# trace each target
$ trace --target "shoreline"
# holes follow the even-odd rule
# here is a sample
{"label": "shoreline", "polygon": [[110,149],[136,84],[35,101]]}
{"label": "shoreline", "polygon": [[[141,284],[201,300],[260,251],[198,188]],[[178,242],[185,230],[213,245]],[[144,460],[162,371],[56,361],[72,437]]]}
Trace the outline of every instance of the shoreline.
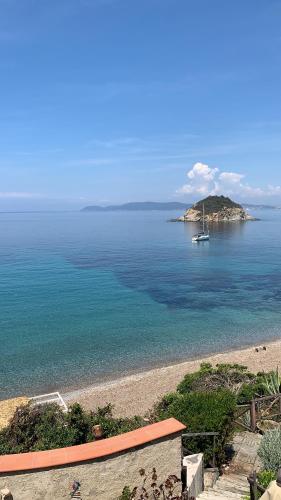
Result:
{"label": "shoreline", "polygon": [[[209,362],[214,365],[218,363],[236,363],[248,366],[249,370],[253,372],[273,370],[281,366],[281,340],[273,340],[275,341],[266,342],[219,353],[209,354],[203,357],[191,359],[161,367],[154,368],[119,378],[106,381],[84,387],[75,390],[62,392],[62,395],[68,405],[77,402],[89,410],[92,410],[110,403],[114,404],[114,416],[120,416],[127,417],[135,415],[145,415],[157,400],[161,398],[164,394],[174,391],[179,383],[183,378],[185,374],[190,373],[197,370],[202,362]],[[266,346],[266,350],[262,350],[262,346]],[[259,352],[256,352],[256,347],[260,348]]]}

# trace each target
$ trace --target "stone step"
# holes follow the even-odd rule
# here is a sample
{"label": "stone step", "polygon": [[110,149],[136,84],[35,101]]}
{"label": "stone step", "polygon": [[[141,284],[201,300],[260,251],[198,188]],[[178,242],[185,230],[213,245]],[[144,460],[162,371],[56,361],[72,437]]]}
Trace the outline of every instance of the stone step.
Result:
{"label": "stone step", "polygon": [[220,477],[212,488],[206,490],[199,495],[198,500],[242,500],[244,496],[249,495],[249,487],[246,476],[237,474],[229,473],[231,474],[226,474]]}
{"label": "stone step", "polygon": [[[227,500],[229,497],[227,492],[219,494],[219,493],[211,491],[207,491],[209,492],[204,492],[199,495],[198,500]],[[235,497],[231,497],[231,498],[235,498],[237,500],[242,500],[244,496],[240,495],[236,495]]]}
{"label": "stone step", "polygon": [[234,484],[239,486],[242,487],[248,486],[248,482],[246,476],[234,476],[225,474],[225,475],[219,477],[218,480],[220,482],[224,482],[227,484]]}
{"label": "stone step", "polygon": [[230,491],[235,490],[244,493],[244,492],[249,490],[249,485],[244,483],[243,484],[225,480],[220,480],[214,485],[214,489],[216,487],[225,489],[229,489]]}
{"label": "stone step", "polygon": [[227,498],[231,499],[235,499],[244,495],[244,492],[240,493],[242,492],[237,491],[235,492],[228,489],[213,488],[210,492],[214,494],[223,495]]}
{"label": "stone step", "polygon": [[242,475],[230,473],[226,473],[222,476],[220,477],[224,478],[228,478],[227,479],[235,482],[240,483],[248,484],[247,477],[246,475]]}
{"label": "stone step", "polygon": [[219,493],[223,493],[227,491],[228,495],[229,498],[235,497],[237,494],[241,496],[241,495],[245,495],[249,493],[249,490],[245,489],[234,488],[230,488],[226,485],[227,486],[220,485],[216,485],[211,491],[217,492]]}
{"label": "stone step", "polygon": [[222,483],[226,485],[233,486],[243,489],[248,489],[249,485],[250,484],[246,481],[236,481],[232,479],[223,479],[223,480],[219,482]]}

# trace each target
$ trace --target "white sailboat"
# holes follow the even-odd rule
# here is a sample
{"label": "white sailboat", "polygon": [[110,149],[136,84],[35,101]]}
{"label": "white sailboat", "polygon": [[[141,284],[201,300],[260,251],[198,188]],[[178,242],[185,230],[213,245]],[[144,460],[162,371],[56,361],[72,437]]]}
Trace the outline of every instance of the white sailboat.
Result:
{"label": "white sailboat", "polygon": [[203,224],[202,231],[196,234],[192,237],[192,242],[196,242],[205,241],[209,240],[209,229],[206,233],[205,230],[205,213],[204,202],[203,204]]}

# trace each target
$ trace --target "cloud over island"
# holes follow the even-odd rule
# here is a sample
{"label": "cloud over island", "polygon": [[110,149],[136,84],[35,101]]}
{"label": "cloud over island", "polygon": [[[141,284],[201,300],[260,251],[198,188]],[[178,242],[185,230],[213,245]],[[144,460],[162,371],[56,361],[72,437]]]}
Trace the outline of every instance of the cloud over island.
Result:
{"label": "cloud over island", "polygon": [[241,197],[252,197],[273,196],[281,194],[281,186],[268,185],[264,188],[252,186],[245,181],[245,175],[235,172],[220,171],[220,169],[216,167],[211,167],[206,164],[197,161],[187,173],[188,182],[181,186],[176,192],[179,195],[183,195],[187,194],[204,196],[224,194],[229,196],[238,195]]}

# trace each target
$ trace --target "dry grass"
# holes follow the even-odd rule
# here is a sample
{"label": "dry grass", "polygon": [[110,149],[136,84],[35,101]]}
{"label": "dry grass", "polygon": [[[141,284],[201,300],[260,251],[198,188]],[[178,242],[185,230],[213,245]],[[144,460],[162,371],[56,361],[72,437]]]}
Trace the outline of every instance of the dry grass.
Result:
{"label": "dry grass", "polygon": [[23,396],[21,397],[5,400],[0,401],[0,430],[1,430],[6,427],[13,416],[17,408],[22,405],[26,405],[29,401],[29,397]]}

